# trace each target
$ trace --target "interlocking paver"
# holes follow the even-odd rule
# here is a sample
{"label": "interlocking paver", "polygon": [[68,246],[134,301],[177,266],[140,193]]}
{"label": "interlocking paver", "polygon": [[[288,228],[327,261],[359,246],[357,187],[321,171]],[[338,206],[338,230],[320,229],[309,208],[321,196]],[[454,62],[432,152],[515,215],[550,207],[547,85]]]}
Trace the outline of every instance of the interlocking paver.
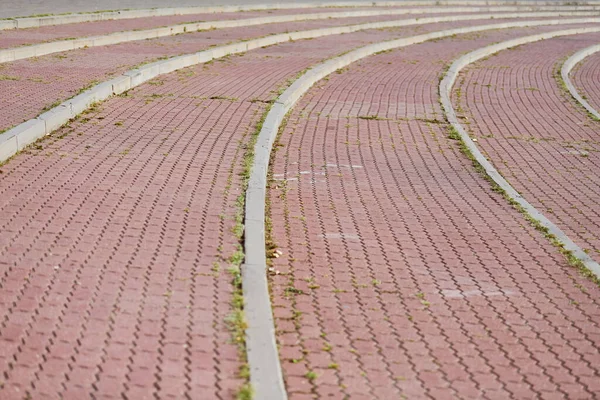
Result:
{"label": "interlocking paver", "polygon": [[[462,52],[500,40],[560,28],[540,27],[474,34],[426,43],[364,60],[315,86],[292,114],[276,157],[270,207],[274,237],[284,255],[274,260],[272,280],[274,310],[289,398],[467,398],[592,398],[598,389],[598,288],[568,266],[561,255],[490,187],[447,137],[437,100],[437,81],[444,65]],[[238,374],[242,361],[224,320],[231,311],[231,277],[223,270],[239,242],[233,232],[245,149],[251,134],[277,89],[310,65],[360,45],[459,26],[489,24],[488,20],[364,32],[278,45],[166,75],[104,103],[0,167],[0,370],[0,399],[45,398],[231,398],[244,381]],[[70,96],[92,80],[103,80],[150,59],[201,50],[215,44],[284,31],[402,18],[401,16],[306,22],[188,34],[176,37],[70,52],[1,66],[0,75],[20,78],[0,80],[16,98],[0,117],[0,130],[38,113],[44,105]],[[40,41],[74,32],[107,32],[119,22],[101,23],[26,31]],[[269,13],[210,15],[215,18],[236,18]],[[162,19],[128,21],[144,28]]]}
{"label": "interlocking paver", "polygon": [[600,63],[600,55],[596,53],[586,58],[573,69],[570,76],[573,83],[578,90],[579,94],[586,97],[585,98],[595,110],[600,110],[600,91],[595,82],[599,82],[599,70],[598,66]]}
{"label": "interlocking paver", "polygon": [[[167,75],[108,101],[1,166],[0,196],[1,222],[0,297],[0,365],[3,375],[1,398],[71,398],[89,397],[102,398],[229,398],[244,381],[237,376],[241,360],[223,321],[231,310],[231,283],[222,260],[235,251],[237,240],[232,231],[240,187],[243,148],[266,106],[265,101],[274,97],[278,87],[309,65],[357,46],[410,34],[412,30],[382,30],[283,44]],[[367,339],[372,331],[361,323],[362,308],[355,306],[347,311],[355,317],[356,333]],[[330,376],[337,376],[326,355],[315,359]],[[353,343],[357,351],[375,351],[373,345],[367,341]],[[316,336],[319,320],[306,326],[305,335]],[[316,352],[324,345],[316,338],[311,345]],[[219,274],[212,270],[215,261],[223,264]],[[339,303],[324,301],[334,313]],[[308,343],[304,337],[296,336],[299,343]],[[453,26],[449,23],[431,30]],[[324,395],[334,388],[323,388]],[[368,301],[377,304],[375,295]]]}
{"label": "interlocking paver", "polygon": [[555,223],[593,258],[600,258],[600,142],[598,138],[599,125],[588,116],[561,87],[556,76],[562,60],[578,49],[597,43],[599,34],[589,34],[552,39],[505,51],[467,70],[461,77],[460,100],[454,92],[457,105],[468,119],[470,132],[479,140],[478,144],[484,153],[509,182],[531,203]]}
{"label": "interlocking paver", "polygon": [[445,65],[464,52],[498,41],[549,30],[557,27],[475,33],[421,44],[362,60],[312,88],[293,110],[276,148],[269,193],[273,240],[282,255],[272,259],[271,291],[285,380],[290,398],[427,398],[501,398],[592,397],[596,395],[590,381],[599,376],[597,322],[599,288],[568,265],[563,256],[489,185],[447,136],[448,129],[438,103],[437,83]]}

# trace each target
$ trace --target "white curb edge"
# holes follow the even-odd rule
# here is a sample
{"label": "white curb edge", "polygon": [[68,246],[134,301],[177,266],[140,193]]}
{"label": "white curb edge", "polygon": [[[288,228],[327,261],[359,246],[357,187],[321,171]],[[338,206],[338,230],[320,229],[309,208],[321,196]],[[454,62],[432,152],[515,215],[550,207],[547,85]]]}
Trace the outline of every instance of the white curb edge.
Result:
{"label": "white curb edge", "polygon": [[574,54],[566,60],[561,68],[561,76],[567,88],[574,99],[578,102],[592,115],[597,119],[600,120],[600,113],[593,107],[580,95],[570,79],[570,73],[577,64],[587,57],[599,51],[600,51],[600,43],[583,49]]}
{"label": "white curb edge", "polygon": [[[228,13],[232,12],[283,9],[356,7],[416,6],[431,6],[435,5],[450,6],[487,6],[496,5],[500,6],[509,5],[540,6],[571,6],[574,2],[566,1],[498,1],[491,0],[487,1],[467,0],[442,0],[438,1],[376,1],[370,2],[366,1],[321,3],[306,3],[302,2],[228,6],[209,6],[123,10],[86,13],[79,13],[34,17],[19,17],[7,19],[0,19],[0,30],[31,28],[53,25],[57,25],[86,22],[178,15],[186,15],[204,13]],[[577,1],[577,6],[591,6],[600,5],[600,0]]]}
{"label": "white curb edge", "polygon": [[[245,226],[245,245],[246,259],[242,270],[245,307],[248,324],[246,341],[251,374],[251,382],[258,399],[283,400],[287,398],[283,381],[277,345],[266,273],[267,265],[265,245],[265,203],[267,192],[267,176],[271,151],[280,126],[286,114],[296,103],[314,84],[328,75],[358,60],[379,52],[424,42],[430,40],[454,35],[486,30],[531,26],[567,24],[567,20],[554,20],[550,21],[528,21],[460,28],[436,32],[369,45],[323,63],[311,69],[294,82],[274,103],[266,118],[254,149],[255,155],[246,195]],[[598,18],[587,22],[599,22]]]}
{"label": "white curb edge", "polygon": [[554,235],[559,242],[578,259],[598,278],[600,278],[600,265],[595,261],[568,237],[564,232],[521,196],[501,175],[479,150],[459,121],[451,102],[451,94],[452,88],[461,70],[469,64],[500,51],[523,44],[529,43],[561,36],[573,35],[596,32],[600,32],[600,26],[591,28],[581,28],[551,32],[519,38],[479,49],[465,55],[454,61],[440,83],[439,87],[442,105],[448,120],[457,131],[465,144],[476,160],[484,169],[487,175],[499,186],[503,189],[510,199],[518,203],[528,215],[547,229],[550,234]]}
{"label": "white curb edge", "polygon": [[[110,45],[148,39],[153,39],[187,33],[191,33],[203,30],[246,27],[265,24],[338,18],[365,17],[384,15],[396,15],[425,14],[437,12],[443,13],[501,11],[495,8],[490,9],[482,8],[465,7],[449,9],[441,11],[434,8],[424,9],[367,10],[326,13],[299,14],[263,17],[234,20],[223,20],[182,24],[136,31],[124,31],[103,35],[78,38],[4,49],[0,49],[0,63],[4,63],[61,52],[85,48]],[[487,17],[496,19],[538,17],[567,17],[600,15],[600,10],[594,11],[547,11],[525,12],[517,7],[503,7],[508,11],[517,11],[510,14],[501,14]],[[473,15],[473,19],[484,19],[486,15]]]}

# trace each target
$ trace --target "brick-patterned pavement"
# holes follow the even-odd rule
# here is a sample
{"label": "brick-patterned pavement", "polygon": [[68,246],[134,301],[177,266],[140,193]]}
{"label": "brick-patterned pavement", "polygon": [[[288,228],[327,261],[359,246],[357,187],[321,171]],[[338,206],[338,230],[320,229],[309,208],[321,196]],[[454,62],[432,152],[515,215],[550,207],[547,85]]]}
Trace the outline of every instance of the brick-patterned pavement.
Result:
{"label": "brick-patterned pavement", "polygon": [[468,119],[470,131],[484,153],[508,181],[531,203],[542,212],[595,259],[600,259],[600,139],[598,135],[600,124],[592,120],[561,87],[556,77],[563,60],[576,50],[597,43],[600,38],[599,33],[572,37],[556,38],[505,51],[468,69],[460,78],[460,100],[456,91],[454,95],[455,103]]}
{"label": "brick-patterned pavement", "polygon": [[578,90],[580,95],[584,96],[588,103],[596,110],[600,110],[600,88],[597,83],[600,81],[600,53],[596,53],[581,61],[572,71],[570,76],[572,82]]}
{"label": "brick-patterned pavement", "polygon": [[[480,176],[449,135],[438,102],[438,80],[445,65],[463,53],[492,43],[551,29],[539,28],[471,34],[421,44],[364,59],[315,86],[296,106],[282,132],[273,163],[269,195],[273,253],[270,280],[279,347],[289,399],[336,398],[369,399],[542,398],[592,399],[600,390],[599,288],[567,264],[566,259]],[[542,64],[553,55],[549,49],[522,59]]]}
{"label": "brick-patterned pavement", "polygon": [[[77,94],[79,90],[97,81],[107,80],[141,63],[149,62],[160,58],[196,52],[217,45],[277,33],[379,21],[403,19],[397,16],[377,16],[379,17],[336,19],[321,21],[310,21],[249,27],[190,33],[171,37],[77,50],[8,63],[0,64],[0,132],[38,115],[44,110]],[[396,29],[399,34],[409,35],[464,25],[490,24],[490,19],[465,23],[458,22],[453,24],[434,24]],[[373,38],[380,38],[375,32]],[[395,37],[386,36],[382,40]]]}
{"label": "brick-patterned pavement", "polygon": [[241,363],[224,321],[231,310],[231,278],[225,271],[228,257],[234,252],[238,241],[232,231],[241,184],[238,174],[243,164],[244,146],[266,106],[265,101],[274,97],[279,87],[309,65],[358,46],[407,34],[398,30],[381,30],[282,44],[164,76],[107,102],[0,167],[0,223],[0,312],[0,365],[2,369],[1,399],[44,398],[158,398],[229,399],[244,381],[237,378]]}
{"label": "brick-patterned pavement", "polygon": [[[274,312],[289,399],[316,398],[388,399],[411,398],[592,398],[600,391],[598,287],[569,266],[562,255],[492,188],[451,141],[438,104],[437,84],[444,67],[460,54],[494,42],[575,25],[484,32],[438,40],[370,57],[317,84],[292,112],[274,158],[269,214],[276,253],[270,274]],[[232,399],[246,380],[239,373],[244,361],[228,327],[234,288],[227,267],[239,244],[234,228],[243,186],[241,174],[248,140],[278,89],[313,64],[364,44],[461,26],[494,23],[484,20],[361,32],[273,46],[169,74],[101,104],[0,167],[0,399],[108,398],[133,399]],[[597,34],[536,44],[533,53],[503,52],[512,68],[495,64],[496,56],[467,72],[461,97],[456,99],[474,129],[523,117],[508,114],[496,101],[541,109],[530,131],[539,133],[554,107],[562,125],[552,131],[575,141],[566,157],[586,163],[588,175],[568,180],[572,192],[557,190],[569,203],[560,212],[575,203],[585,217],[593,216],[596,142],[591,138],[597,126],[560,91],[551,74],[559,58],[592,43]],[[76,51],[0,65],[0,93],[0,131],[35,115],[56,101],[66,99],[94,80],[102,81],[143,62],[271,33],[406,18],[400,15],[279,24],[205,32]],[[185,16],[71,25],[0,34],[0,47],[16,39],[22,43],[148,27],[196,19]],[[526,165],[540,174],[547,167],[543,158],[517,159],[520,150],[512,143],[510,174]],[[477,97],[483,85],[511,85],[518,80],[507,98]],[[291,10],[203,15],[207,19],[229,19],[292,12]],[[485,151],[490,138],[474,132]]]}

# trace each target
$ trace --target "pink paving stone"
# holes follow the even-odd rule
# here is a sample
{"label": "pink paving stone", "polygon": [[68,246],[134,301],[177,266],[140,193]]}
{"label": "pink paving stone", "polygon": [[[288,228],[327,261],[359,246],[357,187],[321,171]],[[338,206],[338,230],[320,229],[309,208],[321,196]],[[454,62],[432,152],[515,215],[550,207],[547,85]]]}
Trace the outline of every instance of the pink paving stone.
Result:
{"label": "pink paving stone", "polygon": [[596,53],[586,58],[573,69],[570,76],[572,82],[578,90],[579,94],[583,96],[590,105],[596,110],[600,110],[600,89],[597,83],[600,81],[600,53]]}
{"label": "pink paving stone", "polygon": [[[2,216],[2,237],[9,239],[0,251],[5,254],[0,277],[3,323],[1,348],[8,356],[0,366],[8,377],[3,389],[8,397],[18,389],[41,396],[35,384],[51,362],[58,386],[43,385],[45,392],[56,386],[66,398],[72,384],[85,385],[83,389],[99,398],[107,396],[126,397],[149,386],[154,396],[160,396],[162,388],[175,396],[182,392],[193,398],[211,388],[214,397],[230,398],[242,382],[236,377],[240,363],[236,347],[231,344],[224,320],[229,313],[232,288],[227,274],[213,275],[212,263],[234,252],[237,241],[231,232],[240,182],[238,177],[245,142],[267,104],[258,100],[272,99],[277,87],[310,65],[354,47],[407,34],[407,30],[385,30],[277,45],[207,66],[200,66],[170,75],[131,91],[128,95],[113,98],[3,166],[0,184]],[[35,332],[36,349],[44,338],[43,361],[31,367],[18,364],[23,355],[15,340],[26,346]],[[142,365],[151,370],[146,381],[131,386],[129,374]],[[181,354],[181,344],[186,355],[173,364],[173,354]],[[381,351],[374,346],[355,346],[364,351]],[[185,385],[175,382],[163,383],[173,377],[185,380]],[[25,296],[34,286],[39,297]],[[367,340],[371,329],[360,334],[362,340]],[[323,348],[318,337],[314,338],[316,349]],[[65,346],[74,354],[63,358]],[[76,370],[79,374],[72,379],[69,372]]]}
{"label": "pink paving stone", "polygon": [[[562,28],[537,28],[478,33],[421,44],[362,60],[317,85],[296,105],[281,135],[273,165],[269,196],[273,238],[285,256],[272,260],[275,269],[289,271],[287,277],[272,276],[271,286],[277,326],[284,321],[287,333],[279,334],[283,354],[288,344],[308,352],[304,360],[307,372],[323,363],[316,354],[327,352],[340,369],[311,383],[313,394],[319,393],[321,384],[338,388],[334,397],[377,398],[378,393],[393,393],[390,398],[439,398],[440,389],[455,395],[451,398],[531,398],[553,392],[566,396],[594,397],[591,384],[579,380],[576,364],[598,379],[599,338],[586,333],[598,330],[598,286],[579,276],[561,254],[492,188],[460,152],[455,141],[449,140],[438,102],[438,80],[444,66],[463,53],[499,41]],[[289,322],[299,304],[322,332],[305,337],[301,318],[297,328],[299,341],[290,341]],[[297,364],[283,362],[288,393],[305,393],[307,382],[297,378]],[[296,295],[285,288],[305,286],[303,280],[319,286]],[[581,357],[572,362],[566,352],[553,352],[557,346]],[[528,324],[532,314],[546,323]],[[544,351],[544,359],[533,349]]]}
{"label": "pink paving stone", "polygon": [[598,138],[599,123],[591,119],[558,84],[555,74],[562,60],[578,49],[598,43],[599,33],[552,39],[502,52],[463,73],[464,83],[460,87],[463,94],[457,102],[470,122],[469,128],[474,137],[479,139],[478,145],[501,173],[525,198],[555,223],[573,240],[593,258],[600,259],[600,144]]}
{"label": "pink paving stone", "polygon": [[[36,116],[45,110],[77,94],[81,89],[116,76],[140,64],[166,57],[197,52],[216,45],[277,33],[362,23],[410,18],[410,16],[385,15],[376,17],[335,19],[324,21],[309,21],[239,28],[221,29],[214,31],[189,33],[172,37],[124,43],[123,44],[82,49],[25,60],[0,64],[0,132]],[[418,33],[441,29],[448,24],[428,25],[423,29],[418,26],[402,29],[407,33]],[[490,20],[454,24],[453,26],[487,24]]]}

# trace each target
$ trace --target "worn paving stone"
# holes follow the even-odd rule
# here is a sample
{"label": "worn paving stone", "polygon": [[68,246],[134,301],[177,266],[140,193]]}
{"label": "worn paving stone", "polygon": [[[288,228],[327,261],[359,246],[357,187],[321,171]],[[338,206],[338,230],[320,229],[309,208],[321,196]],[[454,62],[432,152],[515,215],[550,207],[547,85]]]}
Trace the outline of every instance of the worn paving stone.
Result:
{"label": "worn paving stone", "polygon": [[562,60],[578,49],[597,43],[600,35],[590,34],[553,39],[526,45],[499,53],[465,72],[461,78],[459,92],[454,93],[455,102],[467,118],[472,135],[478,139],[480,148],[507,180],[531,203],[548,217],[593,258],[600,259],[600,156],[599,123],[591,119],[562,88],[557,80]]}
{"label": "worn paving stone", "polygon": [[598,287],[567,264],[566,259],[480,176],[449,135],[438,101],[438,80],[445,66],[462,53],[496,42],[557,27],[479,33],[412,46],[362,60],[316,85],[296,106],[282,132],[273,161],[268,215],[272,224],[272,246],[283,254],[273,259],[270,279],[279,346],[288,393],[292,399],[325,398],[593,398],[599,372]]}

